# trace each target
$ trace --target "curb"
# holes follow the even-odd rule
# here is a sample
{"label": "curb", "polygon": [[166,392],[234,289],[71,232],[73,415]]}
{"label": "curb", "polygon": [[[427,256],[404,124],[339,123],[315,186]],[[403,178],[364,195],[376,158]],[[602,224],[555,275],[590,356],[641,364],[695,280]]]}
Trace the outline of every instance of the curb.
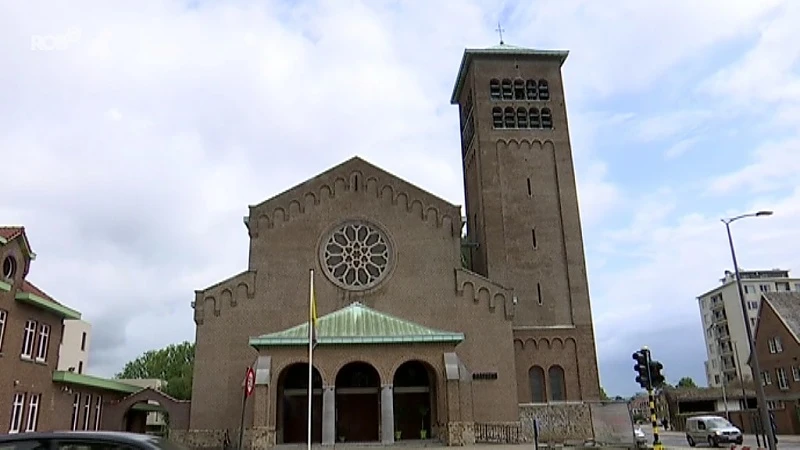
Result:
{"label": "curb", "polygon": [[767,450],[766,448],[758,447],[742,446],[732,445],[729,450]]}

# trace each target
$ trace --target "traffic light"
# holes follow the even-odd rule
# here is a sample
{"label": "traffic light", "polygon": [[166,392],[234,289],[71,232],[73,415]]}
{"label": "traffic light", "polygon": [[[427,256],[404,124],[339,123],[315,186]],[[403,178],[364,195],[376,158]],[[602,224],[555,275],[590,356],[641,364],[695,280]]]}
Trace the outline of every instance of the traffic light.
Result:
{"label": "traffic light", "polygon": [[652,360],[650,361],[649,370],[650,380],[653,387],[659,387],[663,385],[665,381],[665,377],[662,375],[663,365],[658,361]]}
{"label": "traffic light", "polygon": [[633,353],[632,357],[636,362],[634,369],[637,374],[635,381],[644,389],[651,389],[651,381],[649,371],[650,367],[649,363],[650,355],[648,349],[643,349]]}

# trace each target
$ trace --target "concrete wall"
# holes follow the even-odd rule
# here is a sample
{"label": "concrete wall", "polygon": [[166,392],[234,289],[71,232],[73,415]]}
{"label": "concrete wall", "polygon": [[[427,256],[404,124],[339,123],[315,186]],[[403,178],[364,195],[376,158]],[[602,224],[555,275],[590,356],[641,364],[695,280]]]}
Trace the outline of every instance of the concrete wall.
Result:
{"label": "concrete wall", "polygon": [[63,338],[59,348],[59,353],[57,369],[63,371],[67,371],[71,370],[77,373],[86,373],[88,369],[88,361],[91,337],[91,324],[83,320],[65,320]]}

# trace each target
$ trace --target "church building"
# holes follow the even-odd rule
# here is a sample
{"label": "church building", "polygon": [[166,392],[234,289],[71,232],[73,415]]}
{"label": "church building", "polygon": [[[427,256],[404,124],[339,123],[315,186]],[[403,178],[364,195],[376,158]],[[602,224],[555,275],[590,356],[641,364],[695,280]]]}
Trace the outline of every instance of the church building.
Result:
{"label": "church building", "polygon": [[243,380],[248,366],[256,372],[254,394],[247,399],[245,421],[248,442],[256,448],[307,441],[309,273],[313,270],[318,320],[312,384],[312,441],[324,444],[367,442],[390,444],[400,440],[436,439],[450,445],[472,444],[482,429],[519,424],[522,405],[541,404],[550,407],[600,399],[597,360],[580,219],[561,70],[569,52],[519,48],[502,43],[487,49],[465,49],[451,98],[460,115],[461,148],[452,155],[461,159],[466,204],[463,209],[356,156],[259,204],[250,206],[244,224],[250,238],[249,259],[245,271],[195,293],[196,352],[189,432],[220,437],[227,431],[235,437],[242,409]]}

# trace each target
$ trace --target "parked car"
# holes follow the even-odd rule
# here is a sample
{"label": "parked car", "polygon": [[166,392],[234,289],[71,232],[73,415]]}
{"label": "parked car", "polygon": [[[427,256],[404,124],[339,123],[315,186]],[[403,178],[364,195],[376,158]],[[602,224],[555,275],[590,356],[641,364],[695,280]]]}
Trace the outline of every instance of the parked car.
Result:
{"label": "parked car", "polygon": [[718,416],[708,415],[688,418],[686,422],[686,438],[689,445],[693,447],[699,443],[706,443],[712,447],[717,447],[722,443],[734,443],[740,446],[743,442],[743,435],[741,430],[724,418]]}
{"label": "parked car", "polygon": [[637,448],[647,448],[647,437],[643,430],[642,430],[640,426],[636,426],[634,429],[634,433],[635,441]]}
{"label": "parked car", "polygon": [[104,432],[70,431],[68,432],[40,432],[0,435],[0,450],[150,450],[187,450],[183,447],[162,437],[149,435],[123,432]]}

